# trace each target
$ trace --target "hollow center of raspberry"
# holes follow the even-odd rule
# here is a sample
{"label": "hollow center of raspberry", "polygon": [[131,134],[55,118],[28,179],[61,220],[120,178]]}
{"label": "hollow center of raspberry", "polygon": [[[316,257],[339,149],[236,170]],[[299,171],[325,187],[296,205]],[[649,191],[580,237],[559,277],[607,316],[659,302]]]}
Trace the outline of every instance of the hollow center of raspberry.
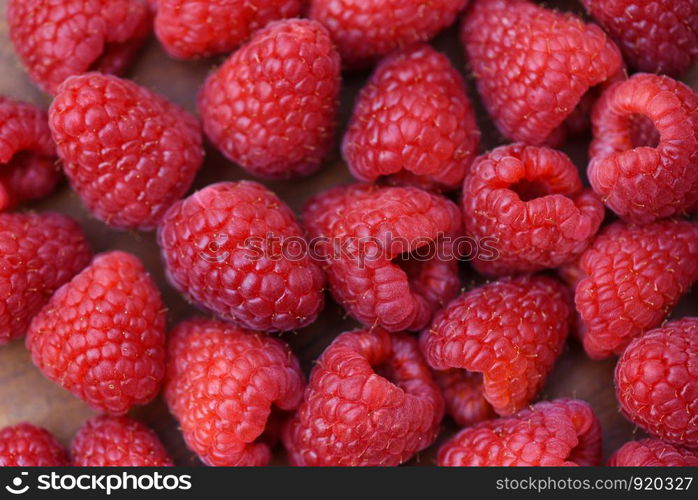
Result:
{"label": "hollow center of raspberry", "polygon": [[648,147],[655,148],[658,146],[660,139],[660,134],[652,121],[648,117],[637,114],[633,114],[628,119],[628,124],[630,131],[631,142],[634,148],[641,147]]}
{"label": "hollow center of raspberry", "polygon": [[548,185],[544,181],[538,180],[528,180],[524,179],[509,187],[516,193],[522,201],[528,201],[551,194],[551,191]]}

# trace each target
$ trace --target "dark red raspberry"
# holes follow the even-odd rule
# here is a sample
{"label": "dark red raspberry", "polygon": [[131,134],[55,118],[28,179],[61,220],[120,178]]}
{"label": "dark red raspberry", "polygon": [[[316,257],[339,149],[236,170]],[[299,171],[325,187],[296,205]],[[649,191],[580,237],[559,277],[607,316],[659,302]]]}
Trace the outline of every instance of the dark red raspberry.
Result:
{"label": "dark red raspberry", "polygon": [[187,191],[203,161],[202,134],[197,119],[182,109],[135,83],[112,76],[92,73],[70,78],[63,84],[50,109],[49,116],[51,130],[67,175],[89,210],[98,218],[115,227],[147,230],[156,227],[167,208]]}
{"label": "dark red raspberry", "polygon": [[89,263],[91,256],[91,251],[78,224],[68,216],[53,213],[37,214],[3,213],[0,217],[0,346],[24,335],[32,318],[48,301],[55,290],[68,281]]}
{"label": "dark red raspberry", "polygon": [[73,465],[87,467],[153,467],[172,466],[173,464],[160,440],[153,431],[141,423],[131,418],[124,416],[98,416],[90,419],[84,423],[72,441],[71,450]]}
{"label": "dark red raspberry", "polygon": [[69,77],[91,71],[117,74],[124,71],[143,45],[151,29],[151,17],[149,7],[145,0],[8,0],[7,18],[11,39],[32,80],[46,92],[55,95],[60,84]]}
{"label": "dark red raspberry", "polygon": [[255,0],[251,2],[247,0],[159,0],[155,20],[155,32],[167,52],[173,57],[184,58],[205,57],[234,50],[254,32],[274,20],[295,17],[301,13],[304,0]]}
{"label": "dark red raspberry", "polygon": [[55,188],[60,176],[60,171],[56,163],[56,151],[50,132],[47,115],[44,111],[29,104],[13,100],[0,96],[0,211],[12,208],[25,200],[39,199],[49,194]]}
{"label": "dark red raspberry", "polygon": [[168,211],[158,232],[158,238],[169,279],[191,302],[214,313],[223,319],[235,322],[246,328],[264,331],[286,331],[301,328],[313,322],[324,306],[324,276],[320,267],[310,256],[303,233],[292,211],[273,193],[260,184],[248,181],[216,183],[177,203]]}
{"label": "dark red raspberry", "polygon": [[628,467],[675,467],[698,466],[698,453],[684,448],[675,446],[658,439],[644,439],[637,441],[631,441],[626,443],[611,456],[608,463],[609,466]]}
{"label": "dark red raspberry", "polygon": [[635,226],[617,222],[604,229],[591,246],[582,256],[579,263],[581,278],[576,287],[575,302],[583,324],[582,333],[584,348],[594,360],[621,354],[631,340],[648,330],[659,326],[679,300],[698,278],[698,225],[685,221],[660,221],[643,226]]}
{"label": "dark red raspberry", "polygon": [[500,275],[518,272],[532,272],[547,268],[554,268],[574,260],[589,244],[597,232],[604,217],[604,206],[591,190],[585,190],[575,166],[564,153],[543,147],[515,144],[497,148],[476,159],[464,181],[462,199],[465,229],[477,241],[492,237],[497,254],[494,259],[476,258],[473,263],[477,270],[485,274]]}
{"label": "dark red raspberry", "polygon": [[309,16],[325,25],[329,31],[341,54],[343,64],[353,68],[366,66],[395,50],[415,43],[429,40],[440,31],[453,23],[459,13],[467,4],[469,0],[431,0],[426,3],[422,0],[310,0]]}
{"label": "dark red raspberry", "polygon": [[452,369],[443,371],[434,371],[434,378],[442,393],[446,407],[446,411],[460,427],[467,427],[496,416],[496,415],[483,393],[483,378],[481,373],[473,373],[460,369]]}
{"label": "dark red raspberry", "polygon": [[571,399],[560,399],[549,402],[545,401],[523,410],[511,417],[487,421],[465,429],[445,443],[439,450],[438,465],[443,466],[593,466],[599,464],[601,457],[601,429],[600,424],[590,405],[584,401]]}
{"label": "dark red raspberry", "polygon": [[569,293],[561,283],[543,276],[523,276],[512,278],[505,278],[466,292],[437,314],[431,326],[423,333],[422,349],[429,364],[436,370],[459,368],[483,374],[483,394],[497,413],[505,416],[514,414],[532,401],[542,387],[561,352],[568,334],[572,316],[572,308]]}
{"label": "dark red raspberry", "polygon": [[208,77],[199,96],[198,105],[207,136],[224,155],[255,175],[266,178],[287,178],[311,173],[319,168],[322,161],[333,147],[339,101],[340,79],[340,59],[325,28],[317,22],[296,19],[270,23],[266,28],[256,32],[250,41],[227,59],[225,63]]}
{"label": "dark red raspberry", "polygon": [[285,429],[284,440],[291,464],[298,466],[396,466],[408,460],[416,453],[432,444],[437,435],[444,410],[443,400],[429,370],[420,353],[415,339],[403,333],[389,333],[380,328],[343,333],[325,350],[313,369],[304,399],[295,417]]}
{"label": "dark red raspberry", "polygon": [[35,364],[47,377],[79,397],[96,410],[112,414],[124,414],[134,405],[146,404],[158,394],[165,372],[165,309],[158,290],[138,259],[120,250],[97,255],[90,265],[57,291],[46,306],[34,317],[28,331],[26,343]]}
{"label": "dark red raspberry", "polygon": [[601,24],[616,42],[622,51],[626,61],[635,68],[652,73],[664,73],[676,76],[689,69],[698,56],[698,3],[694,0],[581,0],[587,10],[594,19]]}
{"label": "dark red raspberry", "polygon": [[604,83],[621,71],[622,59],[619,50],[596,25],[585,23],[574,15],[546,9],[526,0],[478,0],[465,18],[461,34],[471,68],[476,78],[479,91],[500,132],[509,139],[539,145],[545,143],[552,144],[561,142],[565,134],[563,123],[573,112],[589,89]]}
{"label": "dark red raspberry", "polygon": [[0,429],[0,467],[47,467],[68,466],[69,462],[64,448],[51,433],[44,429],[28,423],[21,423]]}
{"label": "dark red raspberry", "polygon": [[435,312],[457,294],[460,287],[456,260],[449,249],[449,239],[460,232],[460,219],[458,208],[446,198],[411,187],[381,187],[359,184],[353,186],[334,188],[313,198],[306,206],[302,217],[311,238],[324,240],[327,248],[320,247],[320,258],[324,258],[331,291],[334,297],[349,313],[366,326],[379,325],[390,331],[419,330],[427,324]]}
{"label": "dark red raspberry", "polygon": [[662,327],[651,331],[631,342],[619,360],[615,372],[616,394],[623,412],[632,422],[667,442],[694,448],[698,446],[698,318],[685,318],[668,323]]}
{"label": "dark red raspberry", "polygon": [[591,185],[609,207],[622,218],[634,223],[644,223],[694,210],[698,199],[698,94],[687,86],[668,77],[646,74],[635,74],[628,80],[614,84],[605,91],[595,106],[592,116],[593,130],[588,175]]}
{"label": "dark red raspberry", "polygon": [[208,465],[223,466],[258,466],[268,464],[271,457],[270,447],[263,440],[266,425],[274,407],[283,410],[295,410],[301,402],[304,385],[304,379],[295,356],[284,342],[268,335],[249,331],[216,320],[192,319],[179,324],[170,335],[168,368],[165,396],[171,412],[178,420],[188,446]]}
{"label": "dark red raspberry", "polygon": [[343,155],[353,175],[358,179],[371,181],[380,177],[406,171],[451,188],[457,187],[477,152],[480,134],[462,77],[455,71],[448,59],[425,44],[419,44],[398,52],[382,61],[360,94],[343,141]]}

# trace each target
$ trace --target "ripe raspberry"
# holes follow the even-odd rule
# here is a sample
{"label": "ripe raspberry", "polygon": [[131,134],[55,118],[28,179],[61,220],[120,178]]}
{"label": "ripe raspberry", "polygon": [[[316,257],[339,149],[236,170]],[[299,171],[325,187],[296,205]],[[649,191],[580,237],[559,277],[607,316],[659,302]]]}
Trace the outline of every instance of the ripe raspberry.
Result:
{"label": "ripe raspberry", "polygon": [[483,373],[483,395],[498,414],[505,416],[514,414],[531,402],[543,385],[561,352],[568,334],[572,316],[571,300],[565,287],[555,280],[539,275],[500,279],[465,293],[451,303],[436,316],[431,326],[423,333],[422,348],[428,363],[435,369],[463,368],[469,371]]}
{"label": "ripe raspberry", "polygon": [[228,158],[258,176],[268,178],[285,178],[309,174],[317,170],[333,146],[337,115],[340,84],[340,60],[326,30],[314,21],[294,19],[274,22],[256,33],[249,42],[228,58],[225,63],[208,77],[200,94],[198,105],[206,133],[210,140]]}
{"label": "ripe raspberry", "polygon": [[45,112],[29,104],[16,101],[0,96],[0,211],[12,208],[25,200],[38,199],[48,195],[54,188],[59,179],[59,170],[56,165],[56,157],[55,146],[51,138],[47,116]]}
{"label": "ripe raspberry", "polygon": [[575,259],[588,245],[596,233],[604,217],[604,207],[592,191],[584,189],[576,168],[565,154],[548,148],[515,144],[497,148],[475,160],[464,182],[462,200],[466,231],[476,239],[496,238],[494,245],[499,253],[496,259],[476,258],[473,263],[477,270],[485,274],[500,275],[518,272],[529,272],[558,267]]}
{"label": "ripe raspberry", "polygon": [[179,324],[170,335],[168,368],[165,396],[171,412],[178,420],[188,446],[208,465],[223,466],[258,466],[268,464],[272,453],[263,439],[263,433],[272,412],[272,405],[282,410],[295,410],[301,402],[305,382],[297,360],[285,343],[268,335],[244,330],[216,320],[192,319]]}
{"label": "ripe raspberry", "polygon": [[660,221],[643,226],[635,226],[617,222],[604,229],[591,246],[582,256],[579,263],[582,278],[576,287],[575,302],[583,324],[582,333],[584,347],[591,358],[600,359],[613,355],[620,355],[632,339],[661,324],[683,294],[687,292],[698,277],[698,225],[685,221]]}
{"label": "ripe raspberry", "polygon": [[627,80],[613,85],[606,90],[595,106],[592,116],[593,130],[588,175],[591,185],[609,207],[622,218],[631,222],[644,223],[693,210],[698,200],[698,94],[685,85],[665,76],[637,74]]}
{"label": "ripe raspberry", "polygon": [[71,453],[74,466],[103,467],[107,466],[118,467],[153,467],[172,466],[173,464],[160,440],[153,431],[141,423],[129,417],[99,416],[90,419],[84,423],[74,438],[71,445]]}
{"label": "ripe raspberry", "polygon": [[663,327],[655,329],[632,341],[619,359],[615,372],[616,394],[623,412],[632,422],[667,442],[690,447],[698,447],[698,318],[685,318],[667,324]]}
{"label": "ripe raspberry", "polygon": [[155,31],[164,48],[171,56],[181,58],[207,57],[215,54],[228,52],[236,48],[258,29],[275,20],[296,17],[302,12],[303,0],[255,0],[251,2],[246,0],[160,0],[155,19]]}
{"label": "ripe raspberry", "polygon": [[44,375],[79,397],[96,410],[112,414],[124,414],[133,406],[147,403],[157,395],[164,375],[165,339],[165,309],[155,285],[136,257],[120,251],[98,254],[90,265],[57,291],[46,306],[34,317],[28,331],[26,343],[34,362]]}
{"label": "ripe raspberry", "polygon": [[149,35],[151,28],[151,17],[148,4],[142,0],[8,0],[7,18],[12,42],[33,81],[47,93],[55,94],[60,84],[69,77],[91,71],[118,74],[125,70],[137,54]]}
{"label": "ripe raspberry", "polygon": [[67,216],[53,213],[37,214],[3,213],[0,217],[0,346],[24,335],[32,318],[46,303],[55,290],[68,281],[89,263],[91,256],[91,251],[77,223]]}
{"label": "ripe raspberry", "polygon": [[439,450],[438,465],[443,466],[593,466],[599,464],[601,457],[601,431],[600,424],[590,405],[584,401],[571,399],[560,399],[549,402],[545,401],[523,410],[511,417],[487,421],[465,429],[445,443]]}
{"label": "ripe raspberry", "polygon": [[322,23],[329,31],[341,54],[343,64],[351,68],[363,67],[399,48],[408,46],[417,42],[425,42],[454,22],[458,14],[467,4],[469,0],[432,0],[428,2],[421,0],[310,0],[309,17]]}
{"label": "ripe raspberry", "polygon": [[371,330],[358,330],[341,334],[324,352],[313,369],[304,399],[295,417],[284,430],[284,441],[292,466],[396,466],[408,460],[417,452],[431,445],[439,432],[439,424],[443,416],[443,400],[427,366],[419,352],[416,339],[403,333],[389,333],[379,327]]}
{"label": "ripe raspberry", "polygon": [[77,77],[72,77],[63,84],[50,109],[49,124],[67,175],[71,183],[91,212],[98,218],[115,227],[147,230],[156,227],[167,208],[186,192],[203,161],[202,137],[198,121],[191,115],[158,95],[129,81],[106,75],[91,73]]}
{"label": "ripe raspberry", "polygon": [[605,82],[621,71],[622,59],[618,49],[596,25],[583,23],[577,16],[545,9],[526,0],[478,0],[465,18],[461,34],[471,68],[477,79],[477,86],[484,102],[501,133],[509,139],[537,145],[562,142],[565,132],[560,126],[573,112],[589,89]]}
{"label": "ripe raspberry", "polygon": [[608,463],[609,466],[631,467],[675,467],[698,466],[698,453],[693,451],[666,443],[658,439],[644,439],[637,441],[631,441],[626,443],[612,455]]}
{"label": "ripe raspberry", "polygon": [[664,73],[676,76],[689,69],[698,56],[698,3],[694,0],[581,0],[591,16],[604,27],[621,49],[626,61],[632,66],[642,71],[653,73]]}
{"label": "ripe raspberry", "polygon": [[425,44],[419,44],[398,52],[382,61],[359,96],[343,144],[343,155],[352,174],[358,179],[372,181],[379,177],[406,171],[422,176],[451,188],[457,187],[477,152],[479,141],[479,132],[462,77],[454,69],[447,58]]}
{"label": "ripe raspberry", "polygon": [[483,379],[481,373],[473,373],[460,369],[453,369],[442,371],[434,371],[434,378],[442,393],[446,407],[446,411],[460,427],[467,427],[488,419],[495,417],[495,413],[483,393]]}
{"label": "ripe raspberry", "polygon": [[169,281],[192,302],[241,327],[264,331],[286,331],[301,328],[313,322],[324,306],[324,277],[321,269],[309,256],[302,231],[292,211],[273,193],[260,184],[248,181],[216,183],[177,203],[168,211],[158,232],[158,237]]}
{"label": "ripe raspberry", "polygon": [[0,467],[45,467],[68,466],[69,462],[64,449],[51,433],[44,429],[28,423],[22,423],[0,429]]}
{"label": "ripe raspberry", "polygon": [[460,218],[456,205],[440,196],[410,187],[381,187],[359,184],[353,186],[334,188],[313,198],[306,206],[302,218],[311,238],[322,238],[328,246],[320,249],[326,265],[330,289],[334,297],[349,313],[366,326],[379,325],[390,331],[419,330],[427,324],[435,312],[457,294],[460,287],[456,259],[451,255],[447,237],[459,234]]}

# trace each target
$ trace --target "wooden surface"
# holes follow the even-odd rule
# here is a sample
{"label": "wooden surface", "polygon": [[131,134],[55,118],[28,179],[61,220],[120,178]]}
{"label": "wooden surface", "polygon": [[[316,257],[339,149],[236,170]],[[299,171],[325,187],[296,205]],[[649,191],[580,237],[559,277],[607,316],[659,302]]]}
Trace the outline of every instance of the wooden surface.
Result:
{"label": "wooden surface", "polygon": [[[78,428],[92,413],[81,401],[43,377],[31,362],[22,340],[0,348],[0,428],[23,420],[44,426],[53,432],[67,445]],[[587,359],[576,343],[570,339],[564,355],[557,365],[540,397],[546,399],[567,396],[581,398],[592,404],[603,423],[604,451],[606,456],[626,441],[643,435],[619,414],[613,390],[612,374],[615,360],[596,362]],[[158,284],[169,310],[168,319],[170,325],[197,313],[165,280],[154,234],[116,231],[89,216],[74,193],[64,183],[56,193],[40,203],[27,207],[38,211],[53,210],[70,214],[81,223],[96,252],[114,249],[129,251],[139,256]],[[220,60],[185,62],[170,60],[152,39],[127,76],[190,110],[195,112],[195,94],[207,74]],[[307,372],[326,345],[338,334],[355,326],[353,321],[345,317],[341,308],[329,300],[326,309],[315,324],[298,332],[284,334],[283,338],[291,344]],[[47,107],[51,100],[32,85],[15,56],[8,38],[4,14],[7,0],[0,0],[0,94]],[[330,186],[351,181],[337,147],[323,169],[311,177],[289,182],[271,182],[265,183],[297,211],[311,195]],[[174,421],[159,397],[152,404],[132,410],[132,414],[155,429],[178,465],[199,464],[198,460],[185,446]],[[196,179],[194,189],[219,181],[249,178],[241,169],[226,160],[209,146],[205,165]],[[433,45],[451,56],[454,65],[465,73],[465,66],[457,40],[456,30],[452,28],[437,38]],[[346,123],[356,94],[367,76],[346,74],[342,97],[342,124]],[[477,101],[479,123],[483,133],[483,150],[503,143]],[[564,149],[582,170],[586,163],[587,139],[568,144]],[[676,317],[698,312],[698,295],[695,291],[682,300],[672,315]],[[434,463],[434,446],[415,459],[412,463],[429,464]],[[698,68],[694,67],[683,79],[698,89]],[[454,425],[446,420],[440,441],[455,431]],[[477,102],[472,80],[468,77],[471,97]],[[283,464],[283,453],[274,462]],[[467,268],[464,275],[472,277],[472,272]]]}

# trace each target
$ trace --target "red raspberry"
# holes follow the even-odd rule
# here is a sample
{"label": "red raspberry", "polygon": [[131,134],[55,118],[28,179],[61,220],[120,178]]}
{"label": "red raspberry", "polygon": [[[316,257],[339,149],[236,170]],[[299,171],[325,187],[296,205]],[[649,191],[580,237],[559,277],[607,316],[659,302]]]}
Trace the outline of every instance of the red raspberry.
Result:
{"label": "red raspberry", "polygon": [[600,424],[590,405],[584,401],[571,399],[559,399],[549,402],[545,401],[523,410],[511,417],[487,421],[465,429],[445,443],[440,449],[438,455],[438,465],[443,466],[591,466],[599,464],[601,457],[601,431]]}
{"label": "red raspberry", "polygon": [[50,109],[49,123],[68,177],[90,211],[98,218],[115,227],[147,230],[155,227],[168,207],[187,191],[203,161],[202,137],[199,123],[193,116],[158,95],[129,81],[106,75],[92,73],[70,78],[63,84]]}
{"label": "red raspberry", "polygon": [[475,160],[464,182],[462,200],[465,228],[477,241],[491,237],[499,255],[494,259],[477,258],[472,262],[479,272],[495,275],[536,271],[546,268],[554,268],[574,260],[588,245],[598,230],[604,216],[604,207],[592,191],[584,189],[575,166],[564,153],[547,148],[515,144],[497,148]]}
{"label": "red raspberry", "polygon": [[460,369],[452,369],[443,371],[434,371],[434,379],[441,390],[445,403],[447,412],[460,427],[467,427],[494,417],[495,413],[483,393],[483,379],[481,373],[473,373]]}
{"label": "red raspberry", "polygon": [[673,467],[698,466],[698,452],[675,446],[664,442],[658,439],[644,439],[637,441],[631,441],[626,443],[612,455],[608,463],[609,466],[629,467]]}
{"label": "red raspberry", "polygon": [[505,278],[466,292],[437,314],[431,326],[423,333],[422,348],[428,363],[435,369],[463,368],[469,371],[483,373],[483,394],[497,413],[504,416],[513,414],[530,403],[542,387],[561,352],[568,334],[572,316],[571,300],[565,287],[555,280],[540,276],[523,276],[514,278]]}
{"label": "red raspberry", "polygon": [[468,14],[462,26],[462,40],[483,101],[501,133],[509,139],[539,145],[543,143],[559,143],[564,136],[563,123],[573,112],[589,89],[605,82],[621,71],[622,59],[618,49],[596,25],[584,23],[576,16],[543,8],[526,0],[478,0]]}
{"label": "red raspberry", "polygon": [[661,324],[683,294],[687,292],[698,277],[698,225],[685,221],[661,221],[638,227],[618,222],[607,227],[581,257],[579,265],[582,277],[576,288],[575,302],[583,324],[582,333],[584,347],[591,358],[599,359],[613,355],[620,355],[632,339]]}
{"label": "red raspberry", "polygon": [[246,328],[264,331],[286,331],[301,328],[313,322],[324,306],[324,277],[321,269],[309,256],[302,231],[292,211],[273,193],[260,184],[248,181],[216,183],[177,203],[168,211],[158,232],[158,237],[169,280],[189,300],[226,320],[235,322]]}
{"label": "red raspberry", "polygon": [[616,42],[622,51],[626,61],[632,66],[642,71],[678,75],[689,69],[698,56],[698,3],[694,0],[581,0],[587,10],[594,19],[601,24]]}
{"label": "red raspberry", "polygon": [[329,31],[341,54],[343,64],[351,68],[363,67],[399,48],[431,39],[440,31],[453,23],[459,13],[467,4],[469,0],[431,0],[427,2],[420,0],[310,0],[309,16],[325,25]]}
{"label": "red raspberry", "polygon": [[698,94],[685,85],[665,76],[635,74],[630,79],[615,84],[608,88],[596,104],[592,116],[593,130],[588,175],[591,185],[613,211],[630,222],[643,223],[693,210],[698,202]]}
{"label": "red raspberry", "polygon": [[52,434],[46,430],[28,423],[22,423],[0,429],[0,467],[45,467],[68,466],[69,462],[65,450]]}
{"label": "red raspberry", "polygon": [[295,17],[301,13],[304,0],[255,0],[251,2],[247,0],[160,0],[155,19],[155,32],[167,52],[174,57],[183,58],[205,57],[234,50],[254,32],[274,20]]}
{"label": "red raspberry", "polygon": [[408,460],[417,452],[431,445],[438,434],[440,422],[443,416],[443,400],[427,366],[419,352],[416,339],[403,333],[389,333],[379,327],[371,330],[358,330],[341,334],[324,352],[313,369],[304,399],[295,417],[285,429],[284,440],[291,464],[298,466],[396,466]]}
{"label": "red raspberry", "polygon": [[199,96],[199,109],[207,136],[224,155],[257,176],[268,178],[285,178],[309,174],[318,169],[322,161],[333,147],[339,101],[340,79],[340,60],[326,30],[314,21],[296,19],[274,22],[256,33],[249,42],[228,58],[225,63],[208,77]]}
{"label": "red raspberry", "polygon": [[53,213],[37,214],[3,213],[0,217],[0,346],[24,335],[32,318],[46,303],[55,290],[68,281],[89,263],[91,256],[91,251],[78,224],[68,216]]}
{"label": "red raspberry", "polygon": [[240,329],[216,320],[192,319],[179,324],[170,335],[168,368],[165,396],[171,412],[178,420],[188,446],[208,465],[223,466],[258,466],[268,464],[271,454],[269,447],[262,439],[273,405],[282,410],[295,410],[302,400],[304,381],[297,359],[285,343],[268,335]]}
{"label": "red raspberry", "polygon": [[55,146],[50,134],[47,115],[44,111],[29,104],[16,101],[0,96],[0,211],[12,208],[25,200],[38,199],[47,195],[53,190],[59,179],[59,171],[57,167]]}
{"label": "red raspberry", "polygon": [[359,184],[351,186],[335,188],[313,198],[305,207],[303,219],[311,239],[321,238],[327,244],[319,257],[325,259],[330,289],[334,297],[349,313],[366,326],[379,325],[390,331],[419,330],[427,324],[435,312],[457,294],[460,287],[456,260],[450,254],[448,239],[460,231],[460,217],[456,205],[440,196],[410,187],[380,187]]}
{"label": "red raspberry", "polygon": [[92,408],[112,414],[125,414],[133,405],[146,404],[158,394],[164,374],[165,364],[165,309],[157,288],[136,257],[120,251],[98,254],[90,265],[57,291],[46,306],[35,316],[29,328],[26,341],[34,362],[44,375],[82,399]]}
{"label": "red raspberry", "polygon": [[160,440],[153,431],[141,423],[129,417],[99,416],[90,419],[84,423],[72,441],[71,452],[74,466],[100,467],[111,466],[116,467],[153,467],[172,466],[173,464]]}
{"label": "red raspberry", "polygon": [[480,134],[462,77],[455,71],[448,59],[425,44],[420,44],[398,52],[382,61],[359,96],[343,144],[343,155],[353,175],[358,179],[372,181],[379,177],[408,171],[451,188],[457,187],[477,152]]}
{"label": "red raspberry", "polygon": [[667,324],[663,327],[655,329],[632,341],[619,359],[615,372],[616,394],[623,412],[632,422],[667,442],[690,447],[698,447],[698,318],[685,318]]}
{"label": "red raspberry", "polygon": [[55,94],[60,84],[70,76],[77,75],[90,71],[98,71],[117,74],[123,72],[137,54],[149,35],[151,28],[151,17],[148,4],[143,0],[8,0],[7,18],[12,43],[27,69],[32,80],[47,93]]}

